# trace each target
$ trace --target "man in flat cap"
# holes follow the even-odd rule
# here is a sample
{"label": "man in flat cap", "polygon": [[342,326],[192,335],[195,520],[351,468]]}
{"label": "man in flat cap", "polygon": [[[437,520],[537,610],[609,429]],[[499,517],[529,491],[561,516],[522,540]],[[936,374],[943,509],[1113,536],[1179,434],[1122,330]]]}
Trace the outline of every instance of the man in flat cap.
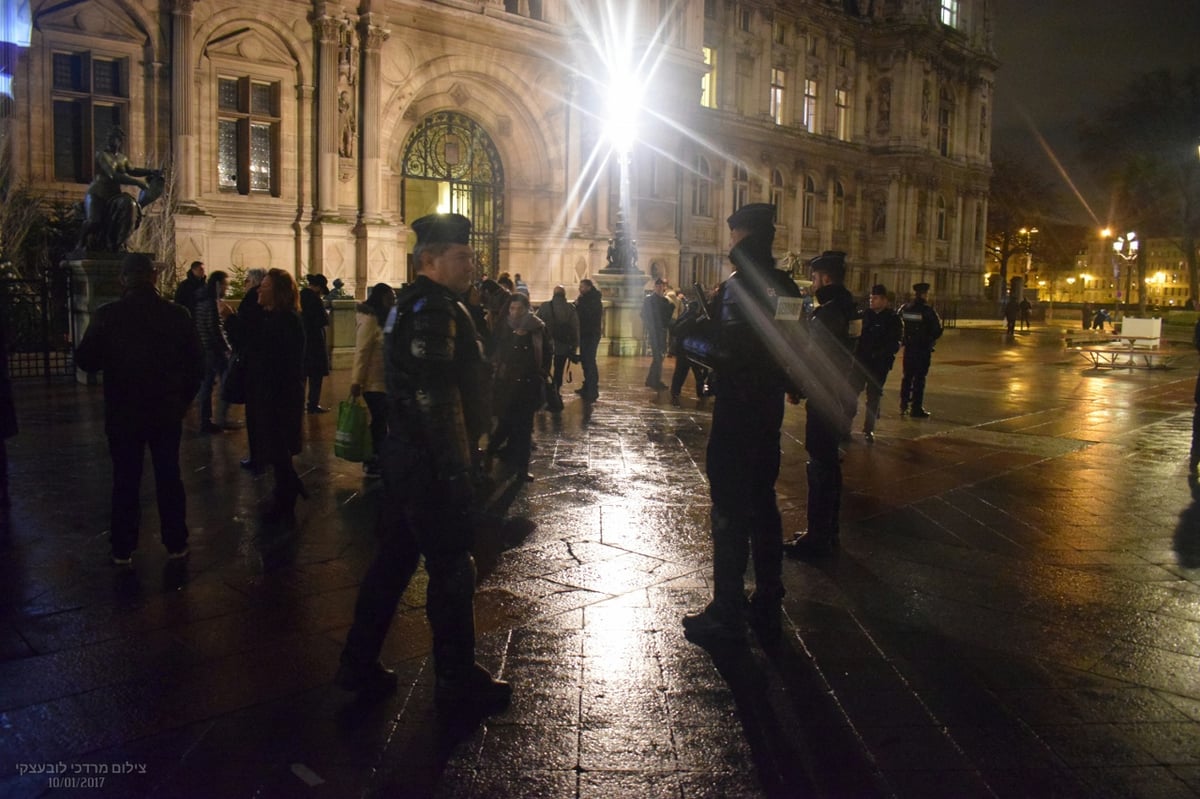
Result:
{"label": "man in flat cap", "polygon": [[854,363],[850,327],[859,317],[858,305],[844,285],[846,268],[844,251],[826,251],[809,263],[818,306],[812,313],[808,329],[808,339],[803,361],[806,366],[805,392],[806,404],[805,448],[810,457],[806,465],[808,487],[807,506],[807,530],[799,533],[784,545],[785,553],[794,558],[830,556],[838,541],[842,478],[839,444],[849,431],[849,411],[855,401],[850,382]]}
{"label": "man in flat cap", "polygon": [[98,309],[76,351],[76,366],[88,372],[104,371],[105,424],[113,470],[111,521],[111,554],[114,565],[128,566],[138,545],[140,513],[140,484],[145,450],[149,448],[154,472],[162,541],[170,558],[182,561],[188,552],[185,492],[181,477],[179,457],[182,420],[199,387],[203,374],[203,353],[198,333],[186,309],[160,297],[156,288],[157,268],[148,255],[132,252],[124,257],[119,277],[124,288],[121,298]]}
{"label": "man in flat cap", "polygon": [[900,313],[904,327],[903,342],[904,347],[900,410],[901,415],[909,414],[914,418],[927,418],[931,415],[924,406],[924,391],[936,340],[943,334],[943,327],[940,318],[927,301],[930,283],[922,282],[913,285],[914,299],[902,307]]}
{"label": "man in flat cap", "polygon": [[749,605],[751,623],[763,643],[774,643],[781,635],[782,565],[782,525],[774,487],[780,467],[780,432],[787,393],[799,390],[789,375],[801,316],[800,290],[787,274],[776,269],[772,252],[775,208],[766,204],[746,205],[728,218],[734,271],[718,289],[709,313],[716,322],[715,340],[704,351],[715,356],[704,363],[714,368],[712,384],[716,396],[705,467],[710,484],[713,549],[713,599],[703,611],[683,617],[686,636],[697,643],[740,643],[745,640],[745,597],[744,575],[751,555],[754,561],[755,587]]}
{"label": "man in flat cap", "polygon": [[878,284],[872,287],[869,297],[869,307],[864,314],[861,334],[857,342],[855,352],[855,369],[852,381],[852,389],[856,397],[866,388],[866,401],[863,429],[864,440],[869,444],[873,443],[875,425],[880,413],[880,402],[887,377],[894,364],[895,356],[899,349],[903,331],[903,322],[891,307],[888,292],[885,286]]}
{"label": "man in flat cap", "polygon": [[336,678],[338,686],[369,696],[379,696],[395,688],[397,677],[379,662],[380,651],[400,599],[423,555],[428,578],[426,613],[432,630],[436,704],[442,711],[497,712],[507,705],[512,689],[475,662],[475,630],[473,610],[476,571],[471,552],[473,529],[467,513],[473,501],[472,446],[491,419],[487,402],[490,373],[469,311],[460,299],[474,281],[476,256],[469,244],[471,223],[459,214],[435,214],[414,220],[417,279],[399,293],[384,332],[389,431],[381,456],[386,498],[380,517],[380,548],[362,583]]}
{"label": "man in flat cap", "polygon": [[668,388],[662,380],[662,365],[666,350],[667,336],[675,307],[665,295],[668,281],[660,277],[655,280],[653,290],[644,297],[641,318],[648,337],[652,355],[652,360],[645,382],[646,387],[659,391]]}

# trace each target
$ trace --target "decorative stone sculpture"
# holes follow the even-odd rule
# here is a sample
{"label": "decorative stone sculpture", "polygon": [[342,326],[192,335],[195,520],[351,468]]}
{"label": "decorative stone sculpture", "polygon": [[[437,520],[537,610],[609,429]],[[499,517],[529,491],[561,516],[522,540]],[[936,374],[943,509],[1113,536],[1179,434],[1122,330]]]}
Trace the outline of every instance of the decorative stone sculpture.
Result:
{"label": "decorative stone sculpture", "polygon": [[[84,199],[84,219],[79,246],[83,251],[116,253],[124,251],[129,237],[140,225],[145,207],[161,196],[165,186],[165,180],[161,171],[132,166],[122,150],[126,135],[120,127],[113,127],[109,132],[106,147],[95,154],[95,178],[89,186]],[[122,187],[127,185],[139,187],[140,191],[136,199],[124,192]]]}

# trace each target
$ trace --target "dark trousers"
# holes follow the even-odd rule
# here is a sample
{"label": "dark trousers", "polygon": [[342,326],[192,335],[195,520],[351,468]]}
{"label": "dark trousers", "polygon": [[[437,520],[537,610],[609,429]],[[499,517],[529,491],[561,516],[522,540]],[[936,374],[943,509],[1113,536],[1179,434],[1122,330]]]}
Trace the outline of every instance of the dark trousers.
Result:
{"label": "dark trousers", "polygon": [[473,601],[475,586],[475,567],[470,552],[473,535],[466,509],[444,500],[436,482],[419,486],[410,483],[404,466],[407,456],[396,445],[412,448],[410,444],[389,438],[383,458],[385,486],[389,500],[382,505],[378,526],[380,537],[377,553],[362,582],[355,607],[354,618],[342,656],[344,661],[366,665],[377,660],[399,603],[423,554],[428,578],[426,612],[433,634],[434,669],[438,676],[452,678],[467,672],[474,664],[475,636]]}
{"label": "dark trousers", "polygon": [[498,415],[497,427],[489,440],[488,453],[501,454],[504,461],[519,475],[525,475],[528,471],[532,448],[533,420],[539,405],[540,379],[535,377],[516,381],[512,384],[508,398]]}
{"label": "dark trousers", "polygon": [[579,352],[582,375],[582,394],[585,399],[596,399],[598,395],[598,378],[597,351],[601,337],[599,333],[581,335]]}
{"label": "dark trousers", "polygon": [[677,352],[670,388],[671,396],[679,396],[689,371],[694,375],[697,397],[701,399],[704,395],[703,388],[706,372],[703,368],[692,363],[681,347]]}
{"label": "dark trousers", "polygon": [[863,432],[873,432],[876,420],[880,417],[880,405],[885,382],[894,362],[892,358],[865,363],[855,362],[851,386],[856,403],[849,414],[852,419],[857,409],[857,396],[865,390],[866,394],[866,401]]}
{"label": "dark trousers", "polygon": [[553,357],[552,376],[552,381],[555,391],[560,390],[563,384],[564,374],[569,357],[569,352],[565,352],[559,355],[557,348]]}
{"label": "dark trousers", "polygon": [[927,376],[931,364],[932,350],[916,349],[905,347],[903,359],[903,375],[901,387],[901,408],[907,408],[920,409],[924,408],[923,400]]}
{"label": "dark trousers", "polygon": [[113,481],[111,505],[111,544],[113,557],[126,558],[137,548],[140,522],[140,487],[145,449],[149,448],[152,462],[163,545],[172,553],[181,550],[187,545],[186,501],[179,463],[181,421],[166,425],[148,428],[131,428],[109,432],[108,440],[113,470]]}
{"label": "dark trousers", "polygon": [[370,414],[370,431],[373,448],[373,457],[378,459],[383,450],[388,430],[386,392],[362,392]]}
{"label": "dark trousers", "polygon": [[324,375],[310,375],[308,377],[308,390],[307,409],[311,411],[320,405],[321,392]]}
{"label": "dark trousers", "polygon": [[836,410],[826,412],[819,408],[810,400],[806,406],[805,447],[809,455],[807,466],[808,495],[807,502],[808,535],[821,539],[837,538],[839,532],[840,503],[842,490],[842,474],[838,446],[844,434],[847,420]]}
{"label": "dark trousers", "polygon": [[649,328],[647,332],[651,349],[652,361],[646,380],[646,387],[656,387],[662,384],[662,367],[666,346],[666,330],[662,328]]}
{"label": "dark trousers", "polygon": [[[199,421],[203,424],[212,422],[213,389],[219,380],[223,381],[225,372],[228,367],[228,355],[223,353],[206,352],[204,356],[205,362],[205,372],[197,395],[199,415]],[[218,418],[220,422],[225,423],[225,409],[228,405],[218,397]]]}
{"label": "dark trousers", "polygon": [[767,602],[776,601],[783,596],[782,573],[782,523],[776,500],[775,485],[780,466],[780,431],[784,410],[784,399],[782,390],[727,387],[723,384],[718,390],[713,413],[713,421],[706,456],[706,470],[710,483],[713,561],[714,603],[726,613],[740,612],[744,600],[744,575],[751,557],[754,564],[756,598]]}

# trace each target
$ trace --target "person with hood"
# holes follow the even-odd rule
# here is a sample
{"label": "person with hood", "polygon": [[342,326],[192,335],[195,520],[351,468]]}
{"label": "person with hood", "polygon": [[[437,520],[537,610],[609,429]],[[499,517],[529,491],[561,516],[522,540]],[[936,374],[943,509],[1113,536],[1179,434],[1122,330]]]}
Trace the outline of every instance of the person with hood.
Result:
{"label": "person with hood", "polygon": [[804,385],[806,398],[805,448],[809,455],[807,466],[807,531],[799,533],[783,546],[790,558],[829,556],[838,544],[842,478],[839,444],[848,434],[850,419],[846,411],[856,403],[851,385],[854,361],[850,330],[858,315],[857,303],[843,284],[846,270],[844,251],[827,251],[811,261],[812,280],[818,304],[812,313],[808,327],[807,348],[804,359],[807,369]]}
{"label": "person with hood", "polygon": [[745,574],[750,556],[754,560],[755,589],[749,601],[750,621],[763,643],[774,643],[781,635],[783,585],[782,580],[782,524],[774,490],[780,467],[780,441],[786,394],[797,392],[793,349],[785,344],[795,341],[801,310],[800,289],[786,273],[775,268],[773,255],[775,206],[758,202],[743,207],[728,218],[734,272],[719,288],[708,311],[716,324],[710,327],[714,339],[702,348],[712,356],[705,364],[714,367],[713,388],[716,397],[705,463],[712,503],[711,515],[713,546],[713,599],[702,611],[683,617],[685,636],[697,643],[742,643],[745,638]]}
{"label": "person with hood", "polygon": [[565,286],[559,285],[554,288],[552,299],[539,307],[537,315],[545,324],[553,343],[553,365],[552,378],[553,388],[556,393],[561,391],[563,376],[567,361],[575,358],[580,336],[580,322],[575,307],[567,301]]}
{"label": "person with hood", "polygon": [[356,341],[350,392],[352,397],[363,396],[370,414],[370,429],[372,445],[372,457],[364,463],[364,471],[367,477],[382,477],[382,472],[378,461],[387,433],[387,416],[385,372],[383,346],[383,329],[395,300],[395,291],[387,283],[378,283],[372,287],[366,300],[356,306]]}
{"label": "person with hood", "polygon": [[509,471],[522,481],[532,481],[533,477],[528,471],[532,448],[533,419],[537,410],[543,404],[546,378],[549,373],[552,346],[544,323],[529,311],[529,299],[519,291],[509,296],[509,308],[505,325],[497,337],[495,359],[494,402],[497,425],[490,439],[487,451],[488,461],[498,455]]}

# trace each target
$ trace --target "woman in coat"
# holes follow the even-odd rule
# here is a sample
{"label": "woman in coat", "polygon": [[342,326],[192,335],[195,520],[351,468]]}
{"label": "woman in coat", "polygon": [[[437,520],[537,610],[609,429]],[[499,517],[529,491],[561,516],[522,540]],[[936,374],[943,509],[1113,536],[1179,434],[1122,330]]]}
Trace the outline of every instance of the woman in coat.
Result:
{"label": "woman in coat", "polygon": [[258,422],[251,431],[254,457],[274,470],[273,504],[262,516],[265,522],[295,525],[294,505],[298,495],[308,496],[293,466],[292,457],[301,451],[301,428],[304,409],[304,386],[305,336],[298,310],[298,299],[295,281],[289,273],[279,269],[270,269],[259,286],[258,301],[265,312],[249,340],[247,350],[249,378],[247,404],[256,408]]}
{"label": "woman in coat", "polygon": [[499,454],[506,467],[521,481],[530,481],[534,478],[528,472],[531,450],[534,415],[543,402],[553,349],[544,323],[529,311],[529,298],[515,291],[509,298],[507,319],[496,340],[494,396],[494,406],[498,420],[496,430],[489,440],[488,461]]}
{"label": "woman in coat", "polygon": [[383,328],[395,300],[395,291],[385,283],[379,283],[372,287],[366,301],[356,306],[356,344],[350,391],[352,397],[363,395],[370,413],[370,427],[373,455],[363,466],[367,477],[381,477],[378,457],[387,434],[387,419],[386,388],[383,353]]}
{"label": "woman in coat", "polygon": [[324,377],[330,374],[329,354],[326,345],[326,329],[330,323],[323,299],[328,292],[328,282],[323,274],[309,274],[307,278],[308,286],[299,293],[300,311],[307,343],[305,355],[305,375],[308,380],[307,413],[324,413],[329,410],[319,404]]}

